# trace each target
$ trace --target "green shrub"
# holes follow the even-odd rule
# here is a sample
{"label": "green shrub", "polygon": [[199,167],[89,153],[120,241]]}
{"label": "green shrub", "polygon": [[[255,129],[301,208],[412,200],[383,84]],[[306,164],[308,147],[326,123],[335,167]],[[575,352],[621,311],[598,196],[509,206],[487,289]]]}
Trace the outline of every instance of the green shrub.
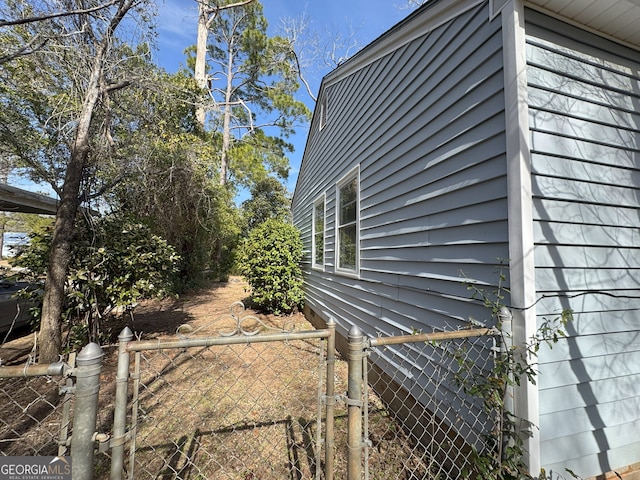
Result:
{"label": "green shrub", "polygon": [[[68,328],[69,335],[67,347],[72,349],[89,341],[103,341],[110,333],[103,330],[103,321],[116,309],[130,309],[143,299],[172,295],[172,276],[176,272],[179,259],[174,248],[161,238],[152,234],[147,226],[129,219],[109,216],[90,222],[79,220],[72,250],[65,288],[65,300],[62,319]],[[51,242],[51,227],[31,233],[30,244],[11,262],[18,266],[26,267],[34,278],[41,279],[45,277]],[[33,313],[39,318],[39,308]],[[41,299],[31,299],[41,303]]]}
{"label": "green shrub", "polygon": [[292,313],[303,305],[302,274],[300,263],[303,253],[303,247],[299,231],[291,225],[282,221],[271,219],[254,228],[241,246],[238,256],[238,267],[240,272],[247,280],[252,290],[251,299],[257,307],[268,313]]}

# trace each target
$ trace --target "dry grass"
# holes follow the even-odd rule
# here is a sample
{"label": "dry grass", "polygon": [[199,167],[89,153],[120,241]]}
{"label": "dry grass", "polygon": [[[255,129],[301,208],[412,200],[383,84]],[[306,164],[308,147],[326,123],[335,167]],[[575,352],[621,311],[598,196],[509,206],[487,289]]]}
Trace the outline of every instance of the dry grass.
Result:
{"label": "dry grass", "polygon": [[[126,468],[134,465],[135,479],[205,478],[243,480],[300,479],[315,478],[316,468],[323,469],[324,449],[316,440],[319,428],[324,439],[324,406],[317,403],[326,383],[322,340],[295,341],[140,352],[139,373],[135,371],[133,361],[130,370],[140,381],[137,409],[129,408],[128,425],[136,427],[135,462],[126,461]],[[229,316],[229,305],[247,297],[246,284],[237,277],[227,283],[214,285],[179,299],[147,302],[139,307],[128,325],[140,340],[174,338],[177,327],[187,323],[195,336],[214,336],[232,329],[236,324]],[[410,466],[412,447],[401,441],[402,436],[378,400],[371,397],[371,438],[375,439],[369,463],[373,478],[414,478],[417,471],[427,472],[423,466]],[[105,355],[101,377],[98,431],[109,434],[112,430],[118,348],[113,344],[104,347]],[[250,320],[242,323],[243,329],[281,329],[314,330],[301,313],[286,317],[265,315],[249,310],[242,314],[255,316],[260,323]],[[335,478],[346,478],[346,406],[340,402],[336,407]],[[20,428],[8,427],[14,437],[20,436],[26,450],[22,453],[12,448],[12,454],[29,454],[28,439],[37,437],[44,431],[55,430],[57,419],[49,416],[46,422],[24,422]],[[33,338],[28,336],[0,346],[0,357],[16,362],[22,361],[33,345]],[[335,393],[345,393],[347,388],[347,365],[338,360],[335,375]],[[107,453],[97,456],[95,479],[109,478],[110,460]],[[53,416],[62,401],[49,393],[44,394]],[[52,455],[55,439],[42,449]],[[4,453],[0,430],[0,454]],[[134,391],[130,386],[130,400]]]}

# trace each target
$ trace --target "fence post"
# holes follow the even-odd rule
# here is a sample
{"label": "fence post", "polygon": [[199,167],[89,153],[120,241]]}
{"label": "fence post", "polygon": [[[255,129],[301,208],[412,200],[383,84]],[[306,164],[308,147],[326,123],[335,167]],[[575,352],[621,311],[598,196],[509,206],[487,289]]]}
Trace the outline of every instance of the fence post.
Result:
{"label": "fence post", "polygon": [[104,354],[100,346],[95,343],[90,343],[81,350],[76,359],[77,366],[75,370],[76,382],[74,416],[71,446],[72,466],[72,479],[77,480],[89,480],[93,478],[94,441],[98,402],[98,395],[100,383],[100,373]]}
{"label": "fence post", "polygon": [[348,451],[347,466],[347,480],[361,480],[362,472],[362,387],[363,378],[362,369],[364,351],[364,343],[362,331],[356,326],[352,326],[348,335],[348,390],[347,394],[348,414],[348,432],[347,447]]}
{"label": "fence post", "polygon": [[130,358],[130,354],[127,350],[127,345],[133,338],[133,334],[129,327],[125,327],[118,336],[119,344],[115,399],[114,418],[111,443],[112,450],[111,455],[111,461],[110,480],[121,480],[124,463],[124,444],[126,432],[126,426],[128,391],[128,385]]}
{"label": "fence post", "polygon": [[[500,310],[498,314],[501,330],[500,354],[506,357],[511,354],[513,347],[512,322],[513,317],[511,312],[508,308],[503,306]],[[503,410],[502,414],[504,422],[506,416],[510,415],[514,415],[514,383],[513,373],[510,373],[505,389],[504,396]],[[511,438],[507,438],[505,443],[503,438],[502,452],[504,453],[512,440]]]}
{"label": "fence post", "polygon": [[334,320],[330,319],[327,323],[327,327],[330,333],[327,339],[327,367],[326,406],[325,463],[325,480],[333,480],[334,476],[334,456],[335,434],[334,429],[335,393],[335,334],[336,324]]}

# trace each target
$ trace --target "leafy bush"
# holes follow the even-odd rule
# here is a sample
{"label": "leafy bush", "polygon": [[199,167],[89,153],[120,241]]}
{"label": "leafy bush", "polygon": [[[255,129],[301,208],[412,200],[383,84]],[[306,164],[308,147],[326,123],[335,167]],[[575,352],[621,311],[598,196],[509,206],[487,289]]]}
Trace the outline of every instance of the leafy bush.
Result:
{"label": "leafy bush", "polygon": [[303,247],[299,231],[291,225],[280,220],[270,219],[253,229],[241,247],[238,256],[238,265],[240,273],[246,278],[252,290],[252,300],[256,306],[266,312],[275,314],[290,313],[301,307],[303,302],[302,275],[300,264],[303,253]]}
{"label": "leafy bush", "polygon": [[[468,290],[472,291],[472,298],[481,301],[490,312],[492,318],[491,322],[502,335],[503,348],[500,355],[494,356],[494,364],[491,372],[478,372],[473,358],[465,356],[465,352],[459,351],[454,354],[463,374],[456,375],[456,383],[468,394],[480,399],[485,412],[490,415],[500,414],[494,430],[485,436],[488,447],[481,451],[473,447],[471,454],[472,466],[464,472],[464,478],[473,478],[477,480],[543,480],[563,477],[556,474],[548,477],[543,470],[538,477],[532,476],[524,459],[525,453],[524,438],[532,435],[532,431],[536,426],[507,409],[507,399],[511,399],[513,394],[508,390],[527,382],[535,384],[537,372],[534,362],[540,348],[544,345],[551,349],[561,338],[566,336],[565,330],[567,325],[573,318],[573,311],[564,310],[552,319],[543,318],[543,322],[531,338],[523,345],[513,345],[513,338],[503,330],[503,319],[508,318],[510,312],[504,303],[505,295],[510,292],[505,286],[506,278],[504,261],[500,259],[499,279],[497,289],[490,293],[468,279],[466,281]],[[572,478],[579,478],[571,470],[565,469]],[[465,372],[476,372],[469,376]]]}
{"label": "leafy bush", "polygon": [[[102,321],[116,309],[129,309],[142,299],[169,295],[172,291],[171,277],[176,270],[179,259],[173,247],[160,237],[152,234],[147,226],[128,219],[106,217],[91,223],[81,221],[73,244],[65,289],[65,302],[62,321],[68,326],[70,334],[69,347],[89,341],[100,341],[105,334],[102,330]],[[51,242],[52,232],[49,228],[31,233],[30,244],[12,263],[27,269],[36,279],[45,277]]]}

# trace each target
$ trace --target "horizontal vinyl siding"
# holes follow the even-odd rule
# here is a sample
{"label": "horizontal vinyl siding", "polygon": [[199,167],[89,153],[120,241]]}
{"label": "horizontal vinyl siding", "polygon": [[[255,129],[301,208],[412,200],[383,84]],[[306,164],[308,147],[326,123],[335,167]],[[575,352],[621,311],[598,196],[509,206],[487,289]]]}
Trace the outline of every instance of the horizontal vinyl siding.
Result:
{"label": "horizontal vinyl siding", "polygon": [[[353,324],[370,336],[408,334],[415,330],[430,331],[454,330],[468,326],[469,318],[490,321],[486,308],[470,298],[465,276],[492,291],[499,278],[497,264],[508,256],[508,243],[502,59],[500,21],[489,23],[486,3],[402,46],[351,75],[323,87],[329,103],[326,127],[319,131],[312,126],[293,202],[294,222],[302,231],[306,249],[310,254],[312,201],[325,192],[327,200],[325,271],[311,270],[309,257],[305,262],[306,304],[323,318],[335,318],[338,332],[345,336]],[[360,169],[360,269],[358,279],[335,274],[335,183],[358,164]],[[459,394],[459,388],[445,381],[438,392],[426,392],[449,404],[451,416],[464,412],[469,422],[464,426],[457,417],[448,419],[462,429],[474,429],[473,417],[482,416],[478,403]],[[372,355],[373,360],[390,371],[394,368],[396,351],[393,347]],[[412,360],[418,369],[434,368],[425,357]],[[409,382],[411,389],[422,387]]]}
{"label": "horizontal vinyl siding", "polygon": [[527,75],[529,86],[536,281],[539,300],[536,307],[540,322],[554,318],[564,309],[572,309],[575,318],[567,327],[568,337],[539,353],[540,370],[539,377],[541,450],[543,468],[561,474],[569,468],[581,477],[593,476],[632,464],[640,460],[640,285],[640,55],[528,11]]}

